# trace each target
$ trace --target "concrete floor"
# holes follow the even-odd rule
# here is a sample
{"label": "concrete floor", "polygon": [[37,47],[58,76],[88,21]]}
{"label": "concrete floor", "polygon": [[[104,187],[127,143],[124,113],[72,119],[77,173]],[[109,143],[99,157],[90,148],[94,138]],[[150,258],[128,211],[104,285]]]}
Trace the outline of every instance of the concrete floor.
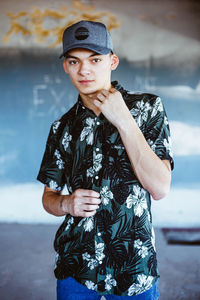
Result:
{"label": "concrete floor", "polygon": [[[56,283],[53,272],[54,262],[54,253],[52,245],[55,233],[58,225],[28,225],[0,223],[0,300],[55,300],[56,296],[55,289]],[[156,242],[158,254],[160,276],[160,300],[200,300],[200,246],[167,245],[161,230],[156,228]]]}

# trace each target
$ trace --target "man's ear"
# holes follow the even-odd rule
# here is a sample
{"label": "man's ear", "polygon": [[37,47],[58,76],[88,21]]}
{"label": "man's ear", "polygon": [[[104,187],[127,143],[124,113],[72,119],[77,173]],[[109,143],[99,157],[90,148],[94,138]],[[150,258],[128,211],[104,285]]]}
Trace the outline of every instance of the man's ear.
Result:
{"label": "man's ear", "polygon": [[63,62],[63,67],[66,74],[69,74],[67,63],[65,58]]}
{"label": "man's ear", "polygon": [[117,55],[113,54],[112,53],[111,60],[111,70],[115,70],[117,67],[119,63],[119,59]]}

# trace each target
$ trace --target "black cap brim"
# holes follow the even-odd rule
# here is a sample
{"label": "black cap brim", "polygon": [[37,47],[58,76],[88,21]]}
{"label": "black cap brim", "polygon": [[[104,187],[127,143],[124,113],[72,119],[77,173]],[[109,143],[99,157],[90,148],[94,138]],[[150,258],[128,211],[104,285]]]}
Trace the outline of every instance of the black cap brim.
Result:
{"label": "black cap brim", "polygon": [[80,48],[78,49],[85,49],[93,51],[98,54],[104,55],[108,54],[114,50],[106,48],[100,47],[99,47],[96,45],[91,45],[77,44],[79,45],[74,45],[71,47],[70,47],[63,52],[59,57],[60,59],[67,54],[70,50],[76,49]]}

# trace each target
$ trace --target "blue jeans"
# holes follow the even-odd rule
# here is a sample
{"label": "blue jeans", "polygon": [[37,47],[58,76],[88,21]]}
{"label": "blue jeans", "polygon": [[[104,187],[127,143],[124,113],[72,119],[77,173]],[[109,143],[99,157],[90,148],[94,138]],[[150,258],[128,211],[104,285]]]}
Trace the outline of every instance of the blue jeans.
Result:
{"label": "blue jeans", "polygon": [[[79,283],[74,279],[71,277],[66,278],[68,279],[62,280],[57,280],[57,300],[100,300],[102,296],[99,296],[96,291],[91,290]],[[139,300],[157,300],[159,297],[158,285],[158,281],[157,281],[152,288],[143,293],[136,296],[126,296],[108,295],[104,295],[104,297],[108,300],[132,300],[130,299]]]}

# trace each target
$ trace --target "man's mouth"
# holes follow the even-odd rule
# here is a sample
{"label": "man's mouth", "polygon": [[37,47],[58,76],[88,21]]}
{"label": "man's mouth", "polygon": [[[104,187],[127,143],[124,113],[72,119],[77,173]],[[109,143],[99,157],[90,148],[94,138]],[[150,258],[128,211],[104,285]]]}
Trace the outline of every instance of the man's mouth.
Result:
{"label": "man's mouth", "polygon": [[80,80],[79,83],[83,85],[87,85],[93,82],[95,80]]}

